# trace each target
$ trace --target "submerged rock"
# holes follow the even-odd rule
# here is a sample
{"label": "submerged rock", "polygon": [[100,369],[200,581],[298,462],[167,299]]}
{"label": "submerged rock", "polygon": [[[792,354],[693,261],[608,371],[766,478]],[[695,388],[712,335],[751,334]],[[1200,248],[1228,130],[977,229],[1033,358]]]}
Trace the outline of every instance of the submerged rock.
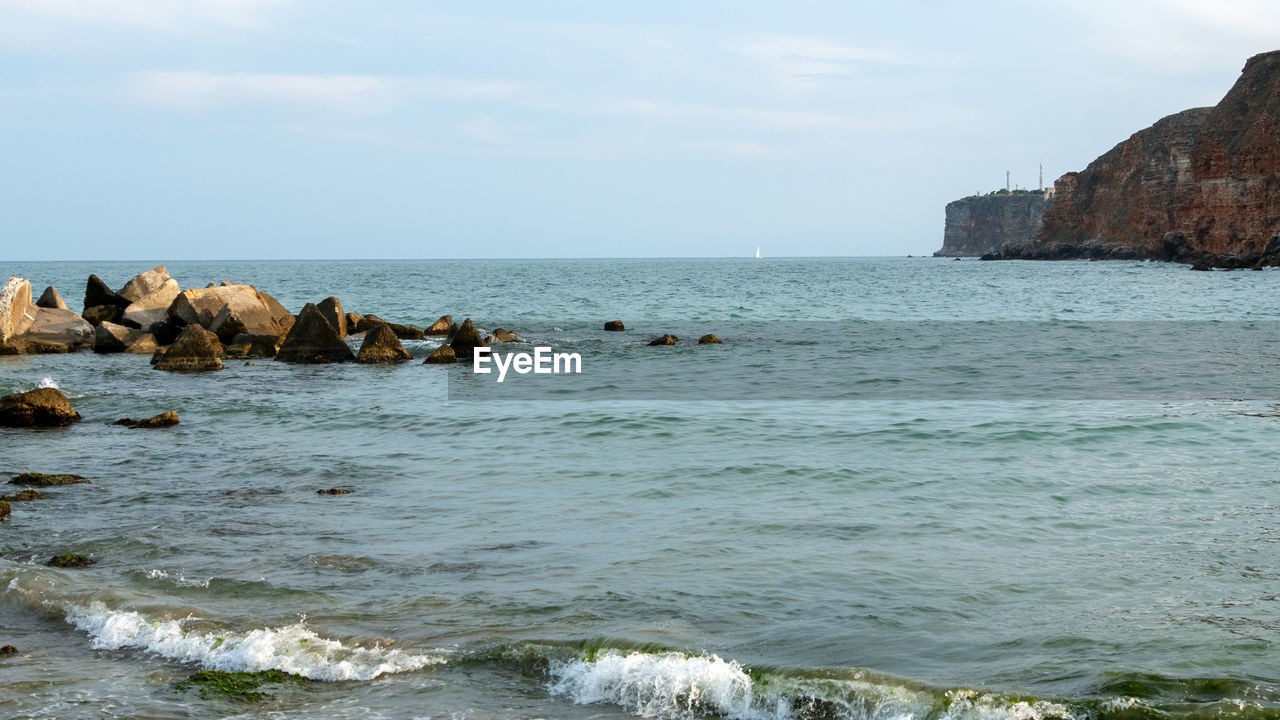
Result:
{"label": "submerged rock", "polygon": [[466,318],[461,326],[449,344],[458,360],[471,361],[476,347],[486,347],[485,343],[470,318]]}
{"label": "submerged rock", "polygon": [[0,520],[7,519],[11,513],[11,506],[8,500],[0,500]]}
{"label": "submerged rock", "polygon": [[502,328],[495,328],[487,340],[494,342],[508,343],[521,342],[519,338],[519,334],[508,331]]}
{"label": "submerged rock", "polygon": [[714,334],[707,334],[700,337],[697,344],[723,344],[721,340]]}
{"label": "submerged rock", "polygon": [[12,478],[8,483],[14,485],[44,487],[50,487],[77,484],[90,484],[89,480],[79,475],[73,474],[49,474],[29,472],[24,472]]}
{"label": "submerged rock", "polygon": [[46,564],[51,567],[62,568],[77,568],[86,567],[95,564],[96,560],[86,556],[75,553],[62,553],[51,558]]}
{"label": "submerged rock", "polygon": [[668,346],[676,344],[678,341],[678,337],[670,334],[665,334],[662,336],[655,339],[648,343],[649,346]]}
{"label": "submerged rock", "polygon": [[336,488],[325,489],[317,490],[317,494],[324,495],[341,495],[350,494],[351,490]]}
{"label": "submerged rock", "polygon": [[57,290],[52,286],[48,286],[36,302],[36,305],[43,308],[69,310],[69,308]]}
{"label": "submerged rock", "polygon": [[0,658],[6,658],[18,655],[20,651],[14,645],[5,645],[0,647]]}
{"label": "submerged rock", "polygon": [[434,351],[425,359],[424,364],[447,364],[457,362],[457,357],[455,352],[451,346],[447,344],[443,344]]}
{"label": "submerged rock", "polygon": [[357,363],[372,364],[398,363],[411,360],[412,356],[403,347],[393,330],[386,325],[379,325],[368,331],[355,359]]}
{"label": "submerged rock", "polygon": [[444,315],[424,330],[424,334],[428,336],[445,336],[449,334],[450,330],[453,325],[453,321],[451,315]]}
{"label": "submerged rock", "polygon": [[146,429],[171,427],[179,424],[179,418],[176,411],[167,411],[158,415],[148,418],[140,420],[136,420],[131,418],[123,418],[117,421],[113,424],[122,425],[134,429]]}
{"label": "submerged rock", "polygon": [[605,323],[604,328],[605,331],[625,331],[624,323],[620,320],[612,320]]}
{"label": "submerged rock", "polygon": [[40,388],[23,393],[11,394],[0,399],[0,427],[64,427],[81,420],[81,416],[71,406],[64,394],[55,388]]}
{"label": "submerged rock", "polygon": [[175,372],[201,372],[222,370],[224,366],[220,357],[223,353],[223,349],[216,335],[197,325],[187,325],[179,335],[172,345],[165,349],[153,366],[154,369]]}
{"label": "submerged rock", "polygon": [[43,497],[39,492],[33,489],[27,489],[17,492],[12,496],[7,496],[1,499],[11,502],[24,502],[41,500]]}
{"label": "submerged rock", "polygon": [[212,670],[206,670],[191,675],[186,680],[175,685],[175,689],[182,691],[198,688],[200,696],[204,698],[219,696],[246,702],[257,702],[269,699],[269,695],[257,689],[264,683],[278,684],[288,682],[305,685],[310,681],[306,678],[277,670],[269,670],[253,672],[231,672]]}
{"label": "submerged rock", "polygon": [[278,361],[296,363],[327,363],[350,362],[355,360],[351,350],[336,330],[313,303],[308,303],[299,315],[274,358]]}

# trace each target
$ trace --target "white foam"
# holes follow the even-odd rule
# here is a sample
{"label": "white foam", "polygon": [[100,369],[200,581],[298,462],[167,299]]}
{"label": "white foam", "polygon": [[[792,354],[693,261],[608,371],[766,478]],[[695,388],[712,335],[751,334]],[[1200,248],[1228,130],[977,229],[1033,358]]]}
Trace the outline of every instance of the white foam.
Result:
{"label": "white foam", "polygon": [[[550,691],[577,704],[611,703],[641,717],[668,720],[690,720],[716,715],[736,720],[794,720],[808,704],[828,703],[818,714],[831,713],[854,720],[921,720],[936,712],[937,696],[926,690],[859,675],[842,678],[789,676],[770,676],[756,683],[740,664],[714,656],[692,656],[677,652],[655,653],[603,651],[595,660],[552,661]],[[999,696],[961,688],[947,693],[949,703],[939,720],[1044,720],[1076,717],[1067,706],[1047,701],[1013,702]]]}
{"label": "white foam", "polygon": [[43,377],[37,385],[37,388],[48,388],[59,389],[60,386],[50,377]]}
{"label": "white foam", "polygon": [[208,669],[230,671],[278,670],[312,679],[326,681],[369,680],[384,674],[412,671],[447,662],[443,656],[415,654],[396,649],[348,647],[336,640],[321,637],[301,623],[280,627],[258,629],[243,633],[205,633],[183,629],[189,619],[153,621],[136,612],[111,610],[97,602],[88,607],[66,604],[67,621],[92,636],[94,649],[138,648],[173,660],[197,663]]}
{"label": "white foam", "polygon": [[752,681],[739,663],[724,660],[714,655],[708,657],[690,656],[675,652],[659,654],[635,652],[625,655],[609,651],[592,661],[573,661],[553,665],[551,669],[553,680],[549,689],[554,694],[569,698],[576,704],[609,703],[620,705],[628,711],[646,718],[681,718],[704,714],[708,709],[733,718],[763,718],[769,716],[753,708]]}

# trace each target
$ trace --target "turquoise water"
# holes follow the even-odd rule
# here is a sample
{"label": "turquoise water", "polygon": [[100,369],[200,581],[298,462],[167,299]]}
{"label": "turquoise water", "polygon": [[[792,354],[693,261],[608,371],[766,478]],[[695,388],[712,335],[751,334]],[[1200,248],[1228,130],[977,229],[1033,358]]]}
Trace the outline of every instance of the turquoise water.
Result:
{"label": "turquoise water", "polygon": [[[86,419],[65,431],[0,431],[0,471],[79,472],[93,484],[51,489],[0,525],[0,639],[23,652],[0,663],[0,714],[9,717],[855,718],[1280,717],[1280,582],[1277,420],[1276,272],[1200,273],[1153,263],[990,263],[897,259],[169,263],[184,288],[227,279],[255,284],[294,309],[334,293],[350,309],[420,326],[447,312],[583,355],[584,372],[528,394],[519,377],[498,386],[462,367],[287,366],[266,360],[194,377],[152,371],[145,357],[77,355],[0,358],[0,392],[57,384]],[[271,698],[251,704],[177,689],[174,684],[200,669],[281,669],[314,679],[307,685],[264,686]],[[147,266],[140,263],[7,263],[0,271],[58,287],[74,308],[92,271],[116,288]],[[131,431],[109,423],[174,409],[183,422],[169,431]],[[91,568],[57,571],[41,563],[64,550],[94,556]],[[663,331],[683,337],[673,349],[644,345]],[[628,333],[602,333],[604,320],[624,319]],[[725,346],[686,344],[714,331]],[[437,344],[406,342],[419,359]]]}

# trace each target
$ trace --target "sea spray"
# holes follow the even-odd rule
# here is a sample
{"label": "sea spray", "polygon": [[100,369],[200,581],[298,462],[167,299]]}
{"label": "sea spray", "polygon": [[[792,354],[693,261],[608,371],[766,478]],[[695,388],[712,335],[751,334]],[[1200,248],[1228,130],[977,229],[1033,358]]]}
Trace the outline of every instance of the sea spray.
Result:
{"label": "sea spray", "polygon": [[286,626],[262,628],[244,632],[198,632],[182,627],[187,620],[150,620],[135,611],[112,610],[95,601],[86,607],[70,603],[64,604],[67,622],[92,636],[94,649],[138,648],[173,660],[197,663],[206,668],[231,672],[278,670],[310,679],[327,681],[370,680],[384,674],[412,671],[447,662],[443,655],[415,654],[396,649],[348,647],[339,641],[319,636],[302,622]]}

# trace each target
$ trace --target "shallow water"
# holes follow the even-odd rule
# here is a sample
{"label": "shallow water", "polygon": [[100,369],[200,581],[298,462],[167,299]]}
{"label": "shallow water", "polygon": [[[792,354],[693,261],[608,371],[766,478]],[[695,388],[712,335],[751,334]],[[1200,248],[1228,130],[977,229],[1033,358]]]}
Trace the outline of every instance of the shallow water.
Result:
{"label": "shallow water", "polygon": [[[47,490],[45,500],[17,505],[0,532],[0,640],[24,651],[2,663],[0,714],[13,717],[725,717],[985,718],[1280,715],[1277,651],[1280,575],[1275,373],[1280,371],[1276,272],[1198,273],[1151,263],[988,263],[903,259],[174,263],[168,267],[185,288],[225,279],[253,283],[295,309],[333,293],[354,310],[423,326],[445,312],[583,355],[583,376],[511,377],[501,386],[462,367],[287,366],[266,360],[194,377],[152,371],[145,357],[80,355],[0,358],[0,392],[57,384],[86,419],[66,431],[0,431],[0,471],[75,472],[93,483]],[[272,698],[248,704],[173,687],[200,669],[279,669],[315,679],[305,686],[264,686]],[[119,288],[142,263],[22,263],[0,268],[59,288],[74,308],[90,271]],[[109,423],[175,409],[183,422],[171,430],[133,431]],[[55,571],[41,563],[64,550],[93,555],[91,568]],[[647,348],[644,341],[666,331],[683,337],[675,348]],[[723,347],[687,344],[705,331],[721,335]],[[625,319],[628,333],[599,331],[612,318]],[[405,344],[420,359],[436,340]]]}

